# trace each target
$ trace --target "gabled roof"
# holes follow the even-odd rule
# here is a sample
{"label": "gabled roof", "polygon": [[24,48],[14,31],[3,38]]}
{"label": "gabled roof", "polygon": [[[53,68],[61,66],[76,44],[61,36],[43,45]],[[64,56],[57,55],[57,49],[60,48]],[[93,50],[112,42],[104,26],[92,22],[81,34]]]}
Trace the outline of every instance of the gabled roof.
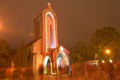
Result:
{"label": "gabled roof", "polygon": [[28,43],[26,46],[28,46],[32,45],[42,37],[39,37],[39,38]]}
{"label": "gabled roof", "polygon": [[56,16],[55,12],[50,3],[48,3],[47,9],[46,7],[43,11],[42,9],[42,11],[34,20],[34,21],[40,17],[38,16],[40,16],[44,13],[46,13],[46,11],[51,11],[53,14],[55,18]]}

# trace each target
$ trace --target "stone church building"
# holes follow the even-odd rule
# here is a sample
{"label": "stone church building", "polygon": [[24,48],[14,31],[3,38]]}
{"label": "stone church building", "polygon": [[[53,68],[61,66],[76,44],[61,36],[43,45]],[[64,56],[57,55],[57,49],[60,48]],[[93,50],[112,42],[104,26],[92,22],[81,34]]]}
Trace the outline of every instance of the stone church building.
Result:
{"label": "stone church building", "polygon": [[59,41],[58,36],[58,30],[57,21],[57,17],[53,9],[50,4],[49,2],[48,5],[41,13],[41,14],[34,19],[34,35],[35,39],[33,43],[32,42],[32,47],[31,52],[33,56],[32,57],[32,62],[33,70],[34,74],[38,74],[41,70],[43,73],[44,74],[55,74],[59,73],[61,69],[69,69],[70,64],[69,61],[69,51],[59,44],[58,39]]}

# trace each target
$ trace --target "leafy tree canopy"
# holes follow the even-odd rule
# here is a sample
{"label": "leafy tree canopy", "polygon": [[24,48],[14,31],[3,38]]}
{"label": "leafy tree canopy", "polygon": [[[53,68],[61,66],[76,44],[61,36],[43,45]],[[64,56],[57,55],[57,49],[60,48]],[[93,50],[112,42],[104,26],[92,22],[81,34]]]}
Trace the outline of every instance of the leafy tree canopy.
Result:
{"label": "leafy tree canopy", "polygon": [[7,42],[8,41],[3,40],[5,39],[0,39],[0,66],[8,67],[10,62],[11,62],[12,57],[11,53],[12,55],[12,50]]}
{"label": "leafy tree canopy", "polygon": [[104,27],[100,29],[97,29],[96,31],[91,38],[90,41],[91,46],[94,48],[94,53],[95,53],[100,57],[98,58],[102,59],[106,56],[105,51],[107,49],[109,49],[111,51],[111,55],[110,53],[109,58],[111,58],[115,59],[117,56],[116,55],[120,54],[120,33],[115,29],[117,28],[111,27]]}
{"label": "leafy tree canopy", "polygon": [[94,56],[90,51],[91,47],[90,49],[90,46],[85,44],[81,42],[78,42],[75,46],[71,48],[70,61],[72,63],[80,62],[83,61],[92,60]]}

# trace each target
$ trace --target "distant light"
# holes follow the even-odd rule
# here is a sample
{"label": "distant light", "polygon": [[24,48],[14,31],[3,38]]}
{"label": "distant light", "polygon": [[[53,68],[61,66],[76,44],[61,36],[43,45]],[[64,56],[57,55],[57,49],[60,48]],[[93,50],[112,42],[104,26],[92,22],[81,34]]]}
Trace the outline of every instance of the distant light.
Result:
{"label": "distant light", "polygon": [[105,63],[104,59],[103,61],[102,59],[102,63]]}
{"label": "distant light", "polygon": [[111,64],[113,62],[111,58],[109,61]]}
{"label": "distant light", "polygon": [[63,51],[64,49],[61,45],[60,47],[60,51]]}
{"label": "distant light", "polygon": [[105,50],[106,54],[110,54],[110,50],[108,49]]}

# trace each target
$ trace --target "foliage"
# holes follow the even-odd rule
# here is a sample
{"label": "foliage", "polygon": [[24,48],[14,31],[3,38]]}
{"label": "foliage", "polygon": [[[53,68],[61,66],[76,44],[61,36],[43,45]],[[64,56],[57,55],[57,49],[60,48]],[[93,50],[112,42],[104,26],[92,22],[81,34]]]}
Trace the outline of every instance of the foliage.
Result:
{"label": "foliage", "polygon": [[82,62],[80,61],[85,61],[93,59],[93,56],[90,52],[90,46],[84,44],[84,43],[79,42],[72,48],[71,48],[70,61],[71,63]]}
{"label": "foliage", "polygon": [[16,66],[21,67],[25,67],[30,65],[30,55],[31,51],[30,53],[30,47],[28,46],[24,46],[20,48],[21,49],[16,50],[15,57],[15,62]]}
{"label": "foliage", "polygon": [[2,39],[0,39],[0,67],[6,67],[10,66],[11,58],[12,60],[12,56],[11,53],[12,55],[12,50],[7,42],[8,41],[6,41]]}
{"label": "foliage", "polygon": [[[96,59],[103,60],[101,59],[106,59],[110,58],[111,59],[120,60],[120,33],[115,29],[117,28],[111,27],[104,27],[100,29],[97,29],[95,33],[91,36],[90,40],[90,44],[86,45],[80,42],[75,45],[75,46],[71,48],[70,61],[72,63],[83,61],[91,60]],[[109,54],[105,54],[105,50],[108,49],[110,50],[110,54],[108,55]]]}
{"label": "foliage", "polygon": [[19,48],[15,50],[14,58],[14,62],[16,67],[26,67],[30,66],[30,65],[32,62],[31,58],[32,54],[31,53],[32,43],[25,44],[25,41],[23,40],[21,40],[21,44]]}
{"label": "foliage", "polygon": [[[90,40],[90,45],[91,45],[93,49],[93,53],[97,55],[98,59],[105,59],[107,55],[109,58],[115,59],[116,56],[117,58],[118,53],[120,56],[120,34],[115,28],[111,27],[103,27],[103,28],[96,30],[96,31],[93,35]],[[107,49],[110,49],[111,53],[110,55],[105,54],[105,50]],[[120,57],[119,58],[120,60]]]}

